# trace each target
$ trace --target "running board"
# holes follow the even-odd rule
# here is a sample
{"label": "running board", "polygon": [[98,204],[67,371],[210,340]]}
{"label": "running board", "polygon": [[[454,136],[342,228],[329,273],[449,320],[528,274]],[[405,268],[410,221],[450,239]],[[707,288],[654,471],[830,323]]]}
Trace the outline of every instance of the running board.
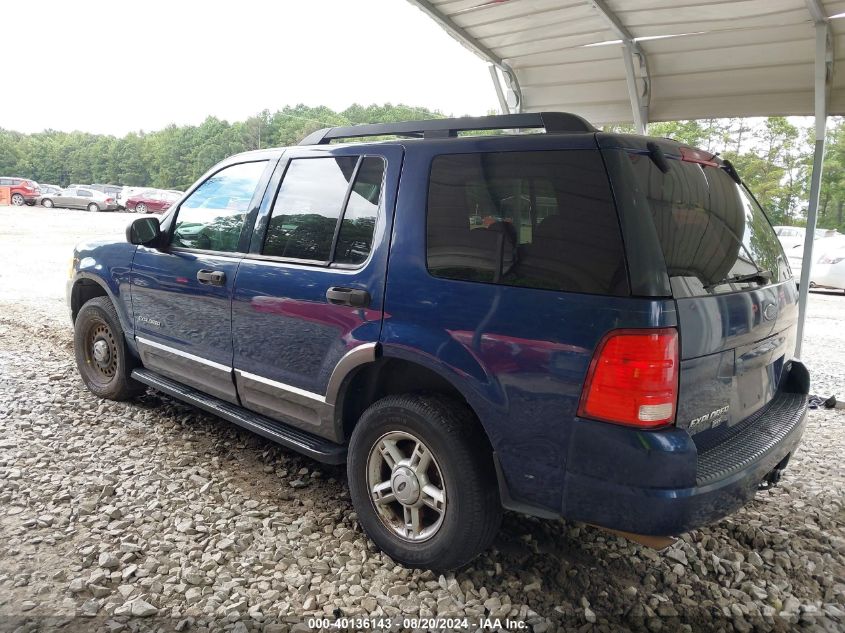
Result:
{"label": "running board", "polygon": [[204,393],[146,369],[140,368],[132,370],[132,378],[156,390],[211,413],[237,425],[254,432],[281,445],[303,454],[323,463],[337,465],[346,462],[346,447],[258,414]]}

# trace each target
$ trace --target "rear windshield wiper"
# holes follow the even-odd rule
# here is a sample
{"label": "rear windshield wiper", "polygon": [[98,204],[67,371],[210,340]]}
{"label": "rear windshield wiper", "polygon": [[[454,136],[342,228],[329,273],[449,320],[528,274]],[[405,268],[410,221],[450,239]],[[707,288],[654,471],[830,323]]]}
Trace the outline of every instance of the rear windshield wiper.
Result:
{"label": "rear windshield wiper", "polygon": [[705,289],[710,289],[717,286],[729,283],[738,283],[756,281],[763,285],[771,282],[772,276],[772,272],[767,270],[761,270],[756,272],[742,275],[737,275],[729,277],[717,282],[704,286]]}

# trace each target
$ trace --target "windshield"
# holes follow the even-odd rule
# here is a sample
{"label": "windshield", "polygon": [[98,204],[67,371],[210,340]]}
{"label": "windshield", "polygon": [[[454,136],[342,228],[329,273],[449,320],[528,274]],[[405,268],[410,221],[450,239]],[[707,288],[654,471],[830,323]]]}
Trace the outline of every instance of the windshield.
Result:
{"label": "windshield", "polygon": [[684,297],[726,293],[790,279],[791,273],[776,234],[763,211],[751,195],[721,168],[677,160],[668,160],[668,172],[662,172],[647,154],[630,152],[629,159],[637,180],[648,201],[664,256],[674,296]]}

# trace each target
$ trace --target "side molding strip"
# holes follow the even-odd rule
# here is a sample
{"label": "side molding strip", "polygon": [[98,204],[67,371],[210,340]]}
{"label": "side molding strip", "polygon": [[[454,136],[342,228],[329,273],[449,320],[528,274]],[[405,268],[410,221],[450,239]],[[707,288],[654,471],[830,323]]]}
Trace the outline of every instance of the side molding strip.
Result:
{"label": "side molding strip", "polygon": [[214,362],[209,360],[148,339],[138,336],[136,336],[136,342],[153,348],[159,349],[195,362],[206,365],[225,372],[230,372],[232,368],[229,366]]}
{"label": "side molding strip", "polygon": [[236,375],[244,379],[255,381],[276,389],[298,395],[308,399],[313,400],[319,403],[326,403],[325,397],[315,393],[305,390],[283,383],[272,380],[262,376],[246,372],[242,370],[235,368]]}

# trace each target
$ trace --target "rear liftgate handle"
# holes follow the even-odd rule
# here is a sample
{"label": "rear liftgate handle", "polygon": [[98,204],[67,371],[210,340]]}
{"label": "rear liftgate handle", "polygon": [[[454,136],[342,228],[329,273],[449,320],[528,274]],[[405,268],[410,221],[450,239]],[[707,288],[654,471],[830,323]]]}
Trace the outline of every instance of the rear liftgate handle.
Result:
{"label": "rear liftgate handle", "polygon": [[225,271],[215,271],[204,269],[197,272],[197,279],[201,284],[219,286],[224,286],[226,279]]}
{"label": "rear liftgate handle", "polygon": [[371,299],[370,294],[365,290],[340,287],[330,287],[326,292],[326,298],[329,303],[336,305],[345,305],[353,307],[364,308],[368,307]]}

